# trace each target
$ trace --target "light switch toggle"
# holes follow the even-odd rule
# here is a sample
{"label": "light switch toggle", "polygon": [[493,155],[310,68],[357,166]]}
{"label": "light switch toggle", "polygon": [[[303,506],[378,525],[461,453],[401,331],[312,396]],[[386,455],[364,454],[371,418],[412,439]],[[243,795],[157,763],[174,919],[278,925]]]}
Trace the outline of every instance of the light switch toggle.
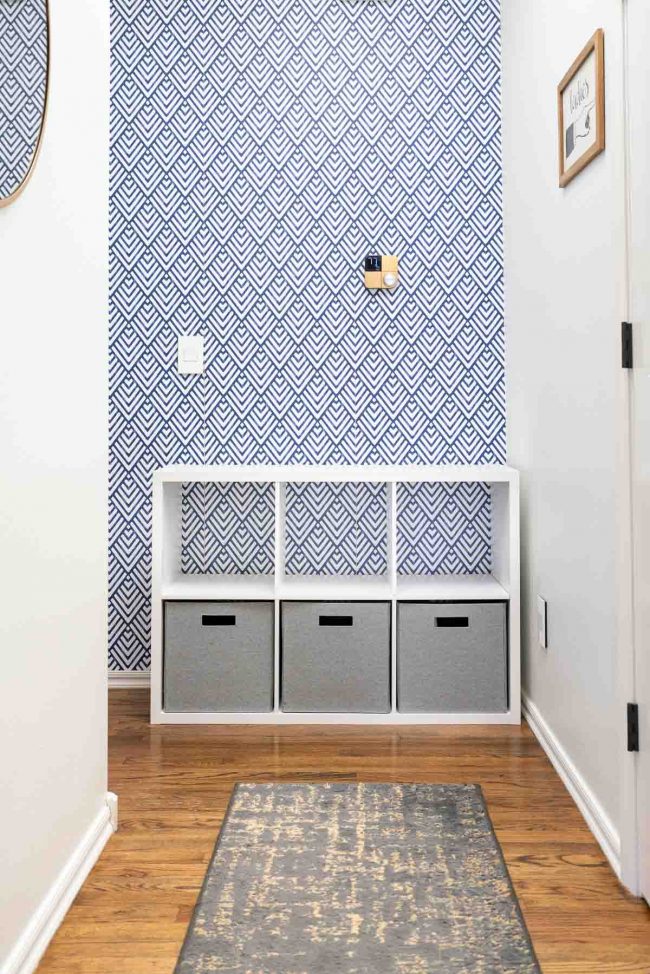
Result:
{"label": "light switch toggle", "polygon": [[181,374],[200,374],[204,372],[204,338],[201,336],[196,336],[180,335],[178,341],[178,372]]}

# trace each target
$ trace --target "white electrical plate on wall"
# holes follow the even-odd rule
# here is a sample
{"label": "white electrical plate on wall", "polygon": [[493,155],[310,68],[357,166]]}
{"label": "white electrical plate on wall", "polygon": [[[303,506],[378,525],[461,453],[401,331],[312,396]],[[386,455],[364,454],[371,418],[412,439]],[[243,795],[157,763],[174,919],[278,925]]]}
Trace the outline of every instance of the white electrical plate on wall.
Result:
{"label": "white electrical plate on wall", "polygon": [[204,372],[204,340],[202,336],[193,336],[181,335],[178,340],[178,372],[181,374],[200,374]]}
{"label": "white electrical plate on wall", "polygon": [[538,636],[540,646],[546,650],[548,647],[547,622],[547,602],[542,597],[538,596],[537,601]]}

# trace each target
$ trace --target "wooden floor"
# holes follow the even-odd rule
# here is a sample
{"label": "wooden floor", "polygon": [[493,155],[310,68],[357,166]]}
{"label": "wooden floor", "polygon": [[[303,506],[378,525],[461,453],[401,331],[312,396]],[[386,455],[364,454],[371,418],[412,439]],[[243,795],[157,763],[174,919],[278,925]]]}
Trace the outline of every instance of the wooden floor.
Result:
{"label": "wooden floor", "polygon": [[120,831],[112,839],[75,902],[39,968],[39,974],[173,974],[175,962],[234,782],[238,781],[319,780],[442,782],[479,782],[483,787],[492,819],[545,974],[650,974],[650,910],[624,893],[569,796],[528,728],[284,728],[148,727],[148,700],[145,691],[123,690],[110,693],[110,788],[119,794]]}

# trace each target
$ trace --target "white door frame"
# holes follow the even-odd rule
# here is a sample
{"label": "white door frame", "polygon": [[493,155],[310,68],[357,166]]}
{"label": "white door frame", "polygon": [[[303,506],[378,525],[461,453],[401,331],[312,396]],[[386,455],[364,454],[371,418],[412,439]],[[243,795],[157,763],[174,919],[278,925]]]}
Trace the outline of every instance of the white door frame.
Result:
{"label": "white door frame", "polygon": [[[621,441],[619,507],[620,562],[619,567],[619,644],[618,649],[620,705],[621,721],[625,722],[627,702],[637,702],[643,683],[640,672],[641,657],[635,629],[635,551],[633,498],[634,476],[634,418],[633,411],[634,377],[633,370],[623,370],[620,387]],[[622,307],[624,320],[634,322],[633,279],[633,245],[632,222],[633,208],[632,149],[630,136],[632,125],[630,46],[631,42],[630,7],[637,0],[621,0],[623,49],[622,53],[624,110],[624,174],[625,242]],[[628,752],[624,741],[621,788],[620,863],[620,879],[635,896],[641,893],[641,823],[639,819],[639,755]],[[649,746],[642,739],[640,747]]]}

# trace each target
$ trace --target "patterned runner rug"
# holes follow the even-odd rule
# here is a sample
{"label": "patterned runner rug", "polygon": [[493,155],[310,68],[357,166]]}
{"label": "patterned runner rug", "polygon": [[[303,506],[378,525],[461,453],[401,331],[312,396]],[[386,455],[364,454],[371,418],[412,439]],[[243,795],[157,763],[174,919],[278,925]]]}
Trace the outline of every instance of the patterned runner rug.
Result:
{"label": "patterned runner rug", "polygon": [[235,790],[176,969],[176,974],[487,974],[541,974],[487,811],[479,785],[382,784],[280,784],[240,784]]}

